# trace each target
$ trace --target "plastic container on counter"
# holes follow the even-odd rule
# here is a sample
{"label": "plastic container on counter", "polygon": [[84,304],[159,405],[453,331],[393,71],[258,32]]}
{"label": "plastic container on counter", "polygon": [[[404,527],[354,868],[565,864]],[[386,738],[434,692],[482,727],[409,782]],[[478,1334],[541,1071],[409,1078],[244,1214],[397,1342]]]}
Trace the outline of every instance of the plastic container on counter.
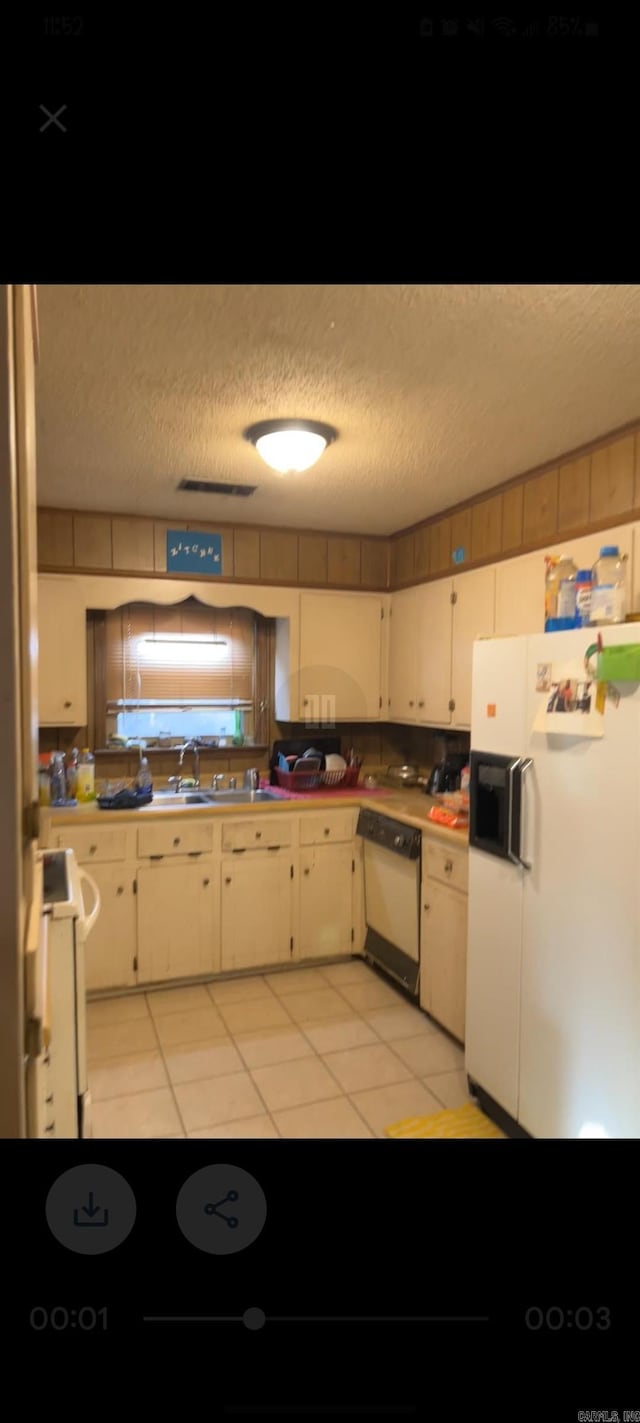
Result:
{"label": "plastic container on counter", "polygon": [[626,556],[621,556],[618,546],[603,546],[600,550],[600,555],[593,566],[590,617],[590,625],[606,625],[624,623],[626,614]]}
{"label": "plastic container on counter", "polygon": [[88,747],[82,749],[78,760],[76,790],[76,797],[79,803],[93,802],[96,798],[95,785],[95,759]]}
{"label": "plastic container on counter", "polygon": [[53,806],[67,803],[67,786],[64,759],[64,753],[55,751],[52,755],[50,767],[50,802]]}
{"label": "plastic container on counter", "polygon": [[51,759],[48,753],[41,753],[39,757],[38,779],[39,803],[42,807],[51,805],[51,791],[50,768]]}

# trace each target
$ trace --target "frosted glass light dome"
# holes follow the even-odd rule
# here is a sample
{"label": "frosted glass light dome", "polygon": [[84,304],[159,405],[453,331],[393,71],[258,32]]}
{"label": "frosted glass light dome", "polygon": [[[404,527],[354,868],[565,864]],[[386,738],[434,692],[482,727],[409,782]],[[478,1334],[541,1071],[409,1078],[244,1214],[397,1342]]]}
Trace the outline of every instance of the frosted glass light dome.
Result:
{"label": "frosted glass light dome", "polygon": [[317,462],[324,450],[336,437],[336,432],[331,427],[305,420],[275,420],[260,423],[249,428],[244,437],[254,444],[262,459],[272,468],[281,474],[305,471]]}

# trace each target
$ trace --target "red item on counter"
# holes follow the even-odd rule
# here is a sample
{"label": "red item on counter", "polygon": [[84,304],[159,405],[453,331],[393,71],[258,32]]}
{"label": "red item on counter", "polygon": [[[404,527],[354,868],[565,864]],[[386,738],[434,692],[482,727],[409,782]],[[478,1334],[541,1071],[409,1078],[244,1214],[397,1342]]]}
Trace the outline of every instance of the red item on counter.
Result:
{"label": "red item on counter", "polygon": [[432,806],[429,811],[428,818],[433,821],[446,827],[452,829],[468,829],[469,821],[467,816],[456,814],[455,812],[447,810],[438,806]]}

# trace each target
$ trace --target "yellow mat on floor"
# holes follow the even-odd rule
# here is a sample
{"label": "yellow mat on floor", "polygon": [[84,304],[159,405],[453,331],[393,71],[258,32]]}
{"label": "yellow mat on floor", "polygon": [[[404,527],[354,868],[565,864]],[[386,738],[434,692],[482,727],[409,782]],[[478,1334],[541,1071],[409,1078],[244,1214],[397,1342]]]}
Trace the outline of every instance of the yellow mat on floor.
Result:
{"label": "yellow mat on floor", "polygon": [[401,1138],[504,1138],[504,1133],[474,1104],[470,1103],[458,1109],[450,1109],[428,1116],[407,1118],[386,1128],[385,1133],[388,1137]]}

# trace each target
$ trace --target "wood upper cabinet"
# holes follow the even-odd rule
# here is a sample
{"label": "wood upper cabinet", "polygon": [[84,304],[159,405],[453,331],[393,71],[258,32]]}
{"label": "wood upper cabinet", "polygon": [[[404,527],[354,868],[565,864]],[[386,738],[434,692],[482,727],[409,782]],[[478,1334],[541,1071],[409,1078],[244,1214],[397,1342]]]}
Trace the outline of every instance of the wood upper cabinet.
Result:
{"label": "wood upper cabinet", "polygon": [[85,726],[87,721],[87,649],[86,610],[78,595],[76,580],[72,577],[40,575],[38,582],[38,719],[40,726]]}
{"label": "wood upper cabinet", "polygon": [[138,982],[147,983],[211,974],[220,971],[218,861],[203,859],[198,864],[162,863],[140,868],[138,872]]}
{"label": "wood upper cabinet", "polygon": [[490,566],[469,572],[453,580],[454,592],[451,675],[452,723],[456,726],[469,727],[471,722],[471,687],[473,644],[478,637],[490,637],[494,635],[495,625],[495,567]]}
{"label": "wood upper cabinet", "polygon": [[343,720],[351,721],[378,720],[381,715],[381,642],[382,598],[373,594],[309,593],[300,594],[299,719],[311,725]]}
{"label": "wood upper cabinet", "polygon": [[417,621],[418,599],[422,589],[413,588],[392,594],[391,601],[389,644],[388,713],[391,721],[417,721],[417,672],[418,650]]}
{"label": "wood upper cabinet", "polygon": [[447,578],[423,585],[417,589],[416,617],[413,634],[417,649],[417,676],[416,680],[417,718],[419,722],[445,726],[451,722],[450,700],[451,696],[452,641],[452,603],[453,579]]}

